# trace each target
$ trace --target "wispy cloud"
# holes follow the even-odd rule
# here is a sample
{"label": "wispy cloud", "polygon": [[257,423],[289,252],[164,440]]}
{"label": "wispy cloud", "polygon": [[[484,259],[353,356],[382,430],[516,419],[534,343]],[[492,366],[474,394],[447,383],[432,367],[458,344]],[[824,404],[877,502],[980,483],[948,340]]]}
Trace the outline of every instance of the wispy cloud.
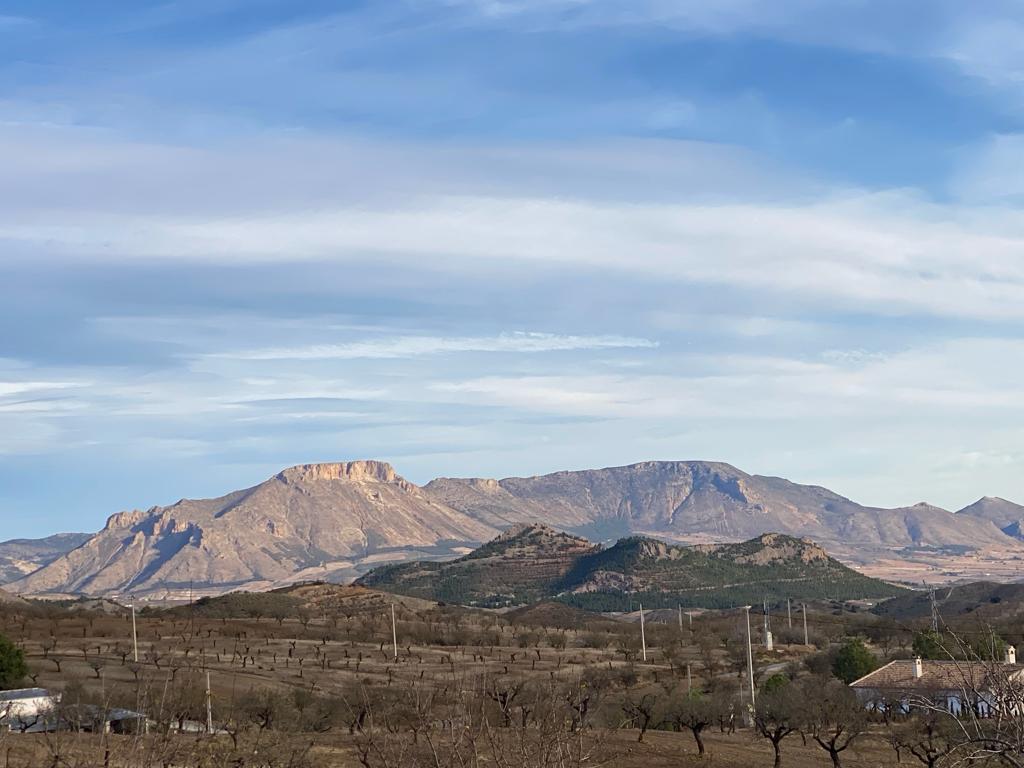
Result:
{"label": "wispy cloud", "polygon": [[452,338],[421,336],[412,336],[337,344],[325,344],[224,353],[215,356],[254,360],[294,359],[299,360],[338,359],[383,359],[404,358],[438,354],[479,352],[492,353],[537,353],[563,351],[626,348],[656,348],[658,343],[645,339],[616,336],[578,336],[531,332],[516,332],[492,337],[458,337]]}
{"label": "wispy cloud", "polygon": [[84,13],[74,2],[49,6],[30,27],[0,18],[0,168],[0,328],[0,397],[0,518],[35,526],[38,514],[77,524],[84,515],[241,487],[293,462],[363,456],[390,457],[417,480],[443,473],[511,474],[686,455],[826,484],[866,502],[892,504],[930,497],[951,505],[985,493],[1024,498],[1024,473],[1008,471],[1020,459],[1024,309],[1021,71],[1019,3],[750,0],[448,0],[363,4],[340,13],[322,4],[188,1]]}
{"label": "wispy cloud", "polygon": [[335,263],[366,262],[367,258],[445,272],[489,272],[518,264],[570,265],[681,282],[742,286],[849,308],[864,307],[883,315],[919,312],[951,317],[1024,317],[1024,231],[1003,212],[926,203],[911,194],[863,194],[809,204],[627,205],[548,199],[444,198],[400,210],[353,209],[217,220],[96,217],[77,223],[0,226],[0,237],[12,248],[35,250],[45,244],[51,253],[131,261],[145,259],[239,263],[323,261]]}
{"label": "wispy cloud", "polygon": [[32,393],[44,393],[87,386],[83,382],[60,381],[0,381],[0,398],[7,398],[13,396],[22,396]]}

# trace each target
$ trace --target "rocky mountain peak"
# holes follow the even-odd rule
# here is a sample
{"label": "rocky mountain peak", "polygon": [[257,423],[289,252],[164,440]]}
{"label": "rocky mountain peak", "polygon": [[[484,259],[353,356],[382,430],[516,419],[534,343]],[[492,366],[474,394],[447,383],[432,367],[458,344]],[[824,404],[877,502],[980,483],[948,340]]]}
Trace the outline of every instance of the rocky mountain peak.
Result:
{"label": "rocky mountain peak", "polygon": [[567,535],[552,528],[540,523],[518,523],[505,530],[494,539],[496,541],[507,541],[517,539],[536,537],[558,537]]}
{"label": "rocky mountain peak", "polygon": [[137,524],[143,520],[151,516],[153,510],[146,511],[136,510],[118,512],[110,516],[106,522],[104,529],[106,531],[129,528]]}
{"label": "rocky mountain peak", "polygon": [[1024,539],[1024,506],[1015,503],[1000,497],[986,496],[974,503],[960,510],[956,513],[958,517],[970,517],[989,521],[999,528],[1004,534],[1020,540]]}
{"label": "rocky mountain peak", "polygon": [[540,555],[571,552],[593,551],[597,546],[584,538],[560,531],[540,523],[520,523],[511,527],[466,557],[471,558],[505,556],[514,552],[521,553],[527,551]]}
{"label": "rocky mountain peak", "polygon": [[306,464],[294,466],[279,473],[278,478],[287,483],[300,483],[330,481],[373,482],[398,484],[407,489],[411,489],[413,485],[400,476],[389,463],[373,460],[356,460],[356,461]]}
{"label": "rocky mountain peak", "polygon": [[593,548],[593,544],[584,538],[560,531],[546,525],[538,523],[519,523],[504,531],[491,541],[491,545],[501,547],[510,545],[540,547],[571,547]]}
{"label": "rocky mountain peak", "polygon": [[736,561],[764,565],[775,562],[786,562],[798,559],[804,563],[830,560],[829,555],[822,547],[808,539],[799,538],[777,533],[766,533],[756,538],[752,543],[756,543],[760,547],[749,554],[738,557]]}

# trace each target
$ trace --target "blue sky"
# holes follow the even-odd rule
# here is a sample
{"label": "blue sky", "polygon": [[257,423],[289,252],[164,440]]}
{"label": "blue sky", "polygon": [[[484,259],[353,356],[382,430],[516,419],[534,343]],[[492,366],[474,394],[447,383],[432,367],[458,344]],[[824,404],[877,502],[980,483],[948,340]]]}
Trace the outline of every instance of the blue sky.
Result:
{"label": "blue sky", "polygon": [[99,528],[110,513],[251,486],[288,464],[367,457],[387,459],[414,482],[440,475],[504,476],[659,459],[712,459],[831,488],[865,503],[892,506],[926,500],[954,509],[987,494],[1024,501],[1024,59],[1020,3],[718,0],[412,0],[384,3],[237,1],[43,3],[7,0],[0,25],[0,538]]}

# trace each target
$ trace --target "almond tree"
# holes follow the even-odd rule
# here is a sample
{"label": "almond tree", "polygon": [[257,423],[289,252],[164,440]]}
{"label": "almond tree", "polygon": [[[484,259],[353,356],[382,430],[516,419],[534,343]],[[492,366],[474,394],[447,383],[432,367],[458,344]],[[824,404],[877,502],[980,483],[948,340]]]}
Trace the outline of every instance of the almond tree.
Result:
{"label": "almond tree", "polygon": [[784,739],[800,730],[806,719],[802,693],[794,683],[784,683],[767,691],[763,691],[757,700],[753,720],[757,733],[771,743],[774,756],[773,767],[778,768],[782,766],[781,744]]}
{"label": "almond tree", "polygon": [[808,678],[801,687],[805,710],[804,728],[819,746],[828,753],[834,768],[841,768],[841,756],[867,729],[867,714],[864,705],[845,683],[834,679]]}
{"label": "almond tree", "polygon": [[732,700],[721,694],[706,694],[695,690],[690,692],[676,691],[673,702],[666,716],[666,720],[674,724],[679,731],[689,729],[697,746],[699,756],[705,756],[706,749],[702,736],[703,731],[709,726],[718,722],[723,712],[732,708]]}
{"label": "almond tree", "polygon": [[894,728],[893,743],[897,748],[908,752],[927,768],[936,768],[939,762],[955,750],[958,745],[957,731],[948,720],[935,712],[926,712],[919,716],[914,717]]}

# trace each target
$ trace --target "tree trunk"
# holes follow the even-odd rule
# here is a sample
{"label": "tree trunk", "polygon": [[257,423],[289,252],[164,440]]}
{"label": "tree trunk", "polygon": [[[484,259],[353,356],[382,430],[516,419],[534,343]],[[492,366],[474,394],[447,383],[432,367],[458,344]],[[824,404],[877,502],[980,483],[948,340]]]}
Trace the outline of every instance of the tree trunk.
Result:
{"label": "tree trunk", "polygon": [[781,740],[772,740],[772,744],[774,752],[774,757],[773,768],[781,768],[782,764],[781,753]]}
{"label": "tree trunk", "polygon": [[692,733],[697,745],[698,751],[698,755],[702,757],[705,755],[705,747],[701,733],[703,726],[698,728],[691,728]]}

